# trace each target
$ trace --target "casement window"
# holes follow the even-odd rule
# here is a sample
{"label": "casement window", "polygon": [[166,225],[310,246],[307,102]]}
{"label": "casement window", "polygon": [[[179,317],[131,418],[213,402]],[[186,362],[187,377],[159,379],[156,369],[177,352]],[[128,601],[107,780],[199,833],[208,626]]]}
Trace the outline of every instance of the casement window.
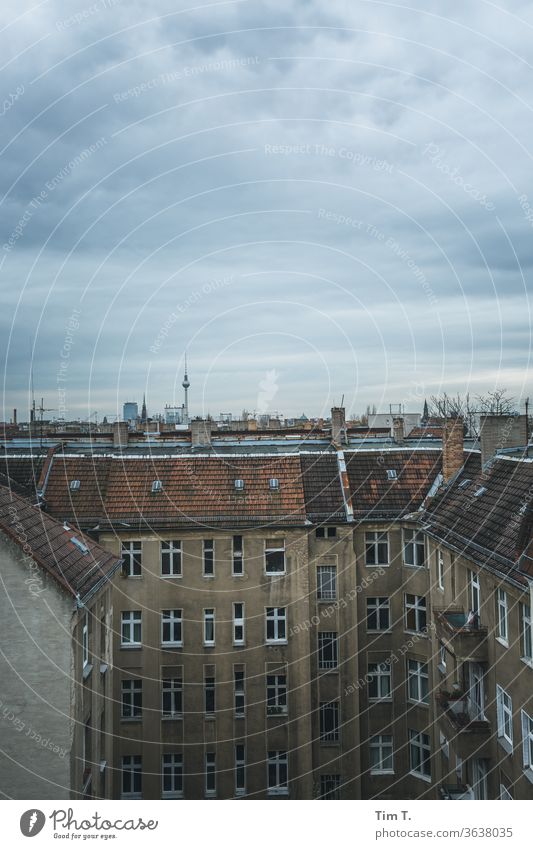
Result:
{"label": "casement window", "polygon": [[508,600],[507,593],[499,587],[496,592],[497,608],[497,636],[500,641],[506,644],[508,643]]}
{"label": "casement window", "polygon": [[496,685],[497,728],[497,733],[499,741],[507,751],[513,750],[513,709],[511,696],[500,686]]}
{"label": "casement window", "polygon": [[142,611],[122,611],[121,618],[121,647],[136,647],[142,644]]}
{"label": "casement window", "polygon": [[245,673],[244,669],[235,667],[234,670],[234,711],[236,717],[244,717],[245,713]]}
{"label": "casement window", "polygon": [[233,603],[233,645],[244,645],[245,641],[245,626],[244,607],[244,603],[239,602],[237,603]]}
{"label": "casement window", "polygon": [[416,776],[427,780],[431,778],[431,760],[430,738],[427,734],[409,729],[409,746],[410,772]]}
{"label": "casement window", "polygon": [[265,559],[265,573],[269,575],[284,574],[286,570],[285,561],[285,539],[266,539],[264,555]]}
{"label": "casement window", "polygon": [[216,796],[216,752],[205,752],[205,797],[212,797]]}
{"label": "casement window", "polygon": [[378,531],[367,531],[365,534],[365,562],[367,566],[374,565],[380,565],[389,566],[389,539],[388,532]]}
{"label": "casement window", "polygon": [[183,630],[182,609],[170,609],[161,611],[161,641],[162,645],[183,646]]}
{"label": "casement window", "polygon": [[522,756],[523,768],[532,784],[533,782],[533,718],[522,709],[521,714],[522,740]]}
{"label": "casement window", "polygon": [[531,610],[530,605],[522,603],[520,606],[521,616],[521,658],[526,662],[533,663],[532,638]]}
{"label": "casement window", "polygon": [[121,683],[121,717],[124,719],[140,719],[142,716],[142,679],[124,679]]}
{"label": "casement window", "polygon": [[338,668],[338,639],[337,632],[318,632],[318,668],[321,670],[328,670]]}
{"label": "casement window", "polygon": [[472,765],[472,787],[475,800],[484,800],[488,799],[488,764],[486,760],[478,758],[473,760]]}
{"label": "casement window", "polygon": [[165,577],[180,577],[182,574],[182,552],[180,540],[170,540],[168,541],[161,541],[160,548],[161,575]]}
{"label": "casement window", "polygon": [[340,707],[339,702],[333,701],[331,702],[321,703],[319,707],[319,730],[321,742],[338,742],[340,738]]}
{"label": "casement window", "polygon": [[204,711],[206,715],[214,715],[216,710],[216,688],[215,677],[211,675],[204,675]]}
{"label": "casement window", "polygon": [[122,565],[123,573],[130,577],[140,577],[142,573],[142,545],[141,541],[123,541],[121,547]]}
{"label": "casement window", "polygon": [[324,565],[317,568],[317,598],[321,601],[327,601],[336,599],[337,591],[337,570],[335,565]]}
{"label": "casement window", "polygon": [[420,596],[409,594],[405,594],[405,629],[409,631],[424,633],[427,629],[427,616],[426,599],[424,596]]}
{"label": "casement window", "polygon": [[86,613],[83,619],[82,634],[82,652],[83,668],[85,669],[89,664],[89,619]]}
{"label": "casement window", "polygon": [[183,798],[183,754],[170,753],[172,754],[163,754],[162,759],[162,798]]}
{"label": "casement window", "polygon": [[162,680],[162,714],[164,718],[176,718],[182,716],[183,712],[183,685],[182,678],[167,678]]}
{"label": "casement window", "polygon": [[407,659],[407,665],[408,687],[408,700],[428,704],[429,702],[429,695],[428,697],[429,683],[428,664],[417,660]]}
{"label": "casement window", "polygon": [[234,535],[232,541],[232,573],[234,576],[239,575],[243,575],[244,571],[244,557],[243,540],[242,535]]}
{"label": "casement window", "polygon": [[246,794],[246,767],[245,744],[235,744],[235,796],[241,796]]}
{"label": "casement window", "polygon": [[437,548],[435,553],[436,563],[436,574],[437,586],[439,590],[444,591],[444,556],[442,550],[439,548]]}
{"label": "casement window", "polygon": [[287,638],[287,616],[285,607],[268,607],[266,610],[266,643],[286,642]]}
{"label": "casement window", "polygon": [[287,676],[284,674],[267,674],[266,679],[267,715],[271,715],[286,714],[288,709],[287,694]]}
{"label": "casement window", "polygon": [[403,534],[403,547],[404,565],[412,567],[423,567],[425,564],[425,534],[421,531],[410,529],[404,529]]}
{"label": "casement window", "polygon": [[393,739],[392,735],[378,735],[370,738],[370,744],[369,748],[370,756],[370,770],[371,774],[391,774],[394,772],[393,759]]}
{"label": "casement window", "polygon": [[208,608],[203,610],[203,642],[205,646],[215,646],[215,610],[212,608]]}
{"label": "casement window", "polygon": [[315,533],[316,538],[335,538],[337,535],[337,528],[334,526],[321,526],[316,528]]}
{"label": "casement window", "polygon": [[214,539],[203,539],[203,576],[213,576],[215,567],[214,556]]}
{"label": "casement window", "polygon": [[469,583],[470,606],[473,613],[480,617],[480,612],[481,601],[480,594],[480,583],[479,574],[471,570],[468,571]]}
{"label": "casement window", "polygon": [[121,767],[122,787],[121,798],[134,798],[138,799],[142,798],[142,761],[141,756],[135,755],[122,756]]}
{"label": "casement window", "polygon": [[324,774],[320,776],[320,794],[319,799],[325,800],[329,799],[336,800],[341,800],[341,788],[342,780],[340,775],[336,774]]}
{"label": "casement window", "polygon": [[390,627],[390,601],[388,597],[367,597],[366,603],[367,611],[367,631],[387,631]]}
{"label": "casement window", "polygon": [[439,734],[439,742],[442,753],[444,758],[448,760],[450,751],[449,746],[449,742],[445,735],[440,731]]}
{"label": "casement window", "polygon": [[485,720],[485,694],[484,669],[480,664],[472,662],[468,664],[468,709],[469,715],[472,720]]}
{"label": "casement window", "polygon": [[439,646],[439,659],[438,666],[441,672],[446,672],[447,664],[447,653],[444,644],[440,643]]}
{"label": "casement window", "polygon": [[390,699],[392,692],[392,679],[391,666],[389,662],[368,663],[367,677],[368,685],[368,698],[372,700],[377,700]]}
{"label": "casement window", "polygon": [[288,795],[288,756],[286,751],[276,750],[268,750],[267,773],[267,786],[269,795]]}

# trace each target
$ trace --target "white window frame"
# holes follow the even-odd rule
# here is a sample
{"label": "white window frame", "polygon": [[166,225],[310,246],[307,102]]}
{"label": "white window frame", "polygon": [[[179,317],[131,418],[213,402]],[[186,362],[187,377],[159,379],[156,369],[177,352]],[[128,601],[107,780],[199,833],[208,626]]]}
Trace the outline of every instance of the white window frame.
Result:
{"label": "white window frame", "polygon": [[[184,779],[183,755],[178,753],[166,753],[162,755],[161,766],[161,794],[163,799],[183,798],[184,793],[183,789]],[[170,779],[171,789],[165,791],[165,778]]]}
{"label": "white window frame", "polygon": [[526,711],[521,710],[522,749],[522,764],[524,772],[529,781],[533,784],[533,717],[529,715]]}
{"label": "white window frame", "polygon": [[137,578],[142,577],[142,540],[121,540],[121,556],[124,570],[129,578]]}
{"label": "white window frame", "polygon": [[[121,648],[139,648],[142,644],[142,611],[136,610],[131,611],[121,611]],[[128,628],[130,639],[126,640],[124,636],[124,630],[126,626]],[[135,640],[135,633],[138,628],[139,639]]]}
{"label": "white window frame", "polygon": [[[370,738],[369,746],[370,760],[370,775],[387,775],[394,774],[394,759],[393,734],[379,734]],[[377,754],[376,763],[373,763],[373,756]],[[390,766],[386,765],[390,763]]]}
{"label": "white window frame", "polygon": [[[280,576],[286,574],[286,544],[284,538],[270,538],[264,540],[264,574],[268,576]],[[282,551],[283,557],[283,569],[268,569],[268,553],[278,553]]]}
{"label": "white window frame", "polygon": [[[318,655],[318,669],[321,671],[329,671],[338,669],[339,665],[339,645],[338,632],[323,631],[319,631],[317,635]],[[331,647],[331,659],[326,659],[327,647]]]}
{"label": "white window frame", "polygon": [[513,712],[512,697],[497,683],[496,689],[497,725],[497,733],[498,741],[507,752],[512,752],[513,748]]}
{"label": "white window frame", "polygon": [[[283,607],[269,607],[265,608],[265,640],[267,644],[287,644],[287,609],[284,605]],[[268,627],[270,621],[273,625],[274,636],[268,638]],[[283,636],[280,636],[280,631],[283,631]]]}
{"label": "white window frame", "polygon": [[508,604],[508,596],[506,591],[499,587],[496,589],[497,607],[497,628],[498,626],[497,640],[504,646],[508,647],[509,627]]}
{"label": "white window frame", "polygon": [[507,786],[502,782],[500,782],[499,791],[499,800],[513,800],[513,796]]}
{"label": "white window frame", "polygon": [[475,800],[488,800],[488,767],[485,759],[481,758],[475,758],[472,762],[472,787]]}
{"label": "white window frame", "polygon": [[481,721],[485,720],[485,675],[483,667],[479,664],[474,662],[469,662],[467,667],[468,677],[468,697],[467,702],[469,715],[472,720]]}
{"label": "white window frame", "polygon": [[445,645],[443,643],[439,643],[439,656],[438,667],[440,671],[444,674],[447,668],[447,653]]}
{"label": "white window frame", "polygon": [[235,761],[234,769],[235,787],[235,796],[244,796],[246,793],[246,748],[244,743],[235,743],[234,751]]}
{"label": "white window frame", "polygon": [[533,666],[533,635],[531,615],[531,605],[522,602],[520,606],[521,622],[521,658],[523,662],[530,666]]}
{"label": "white window frame", "polygon": [[[160,540],[160,573],[162,578],[167,578],[182,577],[182,551],[181,540]],[[168,557],[168,572],[164,571],[163,562]]]}
{"label": "white window frame", "polygon": [[83,618],[82,635],[82,662],[84,671],[88,665],[90,660],[89,647],[89,623],[88,614],[86,613]]}
{"label": "white window frame", "polygon": [[[242,535],[233,535],[232,540],[232,576],[242,576],[244,573],[244,539]],[[240,549],[236,544],[236,539],[240,539]],[[236,568],[237,565],[240,568]]]}
{"label": "white window frame", "polygon": [[[138,721],[142,720],[143,707],[142,702],[143,690],[142,683],[142,679],[137,678],[121,679],[121,711],[120,715],[122,720],[133,720]],[[135,704],[135,697],[140,695],[140,704]],[[129,703],[124,699],[129,695]]]}
{"label": "white window frame", "polygon": [[[267,756],[267,792],[269,796],[289,795],[289,790],[288,753],[282,750],[269,750]],[[275,783],[271,784],[270,779],[271,767],[273,767],[275,774]],[[287,779],[283,782],[283,771]]]}
{"label": "white window frame", "polygon": [[[215,576],[215,540],[212,538],[202,540],[202,573],[203,577],[211,578]],[[206,557],[207,553],[211,555],[210,560],[210,565],[211,571],[206,571],[206,567],[208,560]]]}
{"label": "white window frame", "polygon": [[444,592],[445,588],[444,583],[444,555],[442,550],[439,546],[436,550],[436,568],[437,586],[440,591]]}
{"label": "white window frame", "polygon": [[317,597],[318,601],[331,601],[337,599],[337,567],[332,564],[319,564],[317,567]]}
{"label": "white window frame", "polygon": [[267,715],[286,715],[288,712],[288,694],[287,677],[286,673],[272,672],[273,673],[266,672],[266,709]]}
{"label": "white window frame", "polygon": [[[369,662],[367,667],[368,697],[369,701],[392,701],[392,668],[390,662]],[[371,695],[371,687],[375,684],[376,688],[376,695]]]}
{"label": "white window frame", "polygon": [[233,646],[241,646],[245,645],[245,606],[244,602],[233,602]]}
{"label": "white window frame", "polygon": [[414,703],[429,706],[429,667],[427,663],[413,658],[407,658],[407,689],[408,701]]}
{"label": "white window frame", "polygon": [[[161,692],[162,694],[162,719],[175,719],[183,716],[183,681],[182,677],[162,678]],[[170,711],[165,711],[165,694],[170,695]],[[177,698],[176,697],[178,693],[181,710],[175,710]]]}
{"label": "white window frame", "polygon": [[380,530],[369,530],[365,532],[365,566],[383,566],[388,567],[390,564],[390,547],[389,532]]}
{"label": "white window frame", "polygon": [[[183,646],[183,609],[165,609],[161,611],[161,645],[164,647],[170,646],[179,647]],[[166,627],[168,627],[170,635],[170,639],[165,640],[164,636]],[[178,638],[176,640],[176,630],[178,633]]]}
{"label": "white window frame", "polygon": [[[390,597],[381,596],[375,597],[367,596],[366,601],[366,631],[372,633],[387,632],[391,630],[391,612]],[[376,619],[376,625],[380,626],[381,622],[381,614],[383,611],[387,611],[387,628],[378,627],[374,628],[369,628],[369,621],[370,615],[374,614]]]}
{"label": "white window frame", "polygon": [[[427,634],[427,597],[409,593],[404,593],[404,612],[405,630],[410,633]],[[415,625],[414,629],[408,627],[409,611],[414,611]],[[424,616],[424,625],[421,629],[421,621],[422,613]],[[414,599],[414,601],[408,601],[408,597]]]}
{"label": "white window frame", "polygon": [[206,798],[212,798],[216,797],[217,793],[216,755],[216,752],[206,751],[204,757],[204,792]]}
{"label": "white window frame", "polygon": [[[203,645],[208,647],[215,646],[216,642],[216,608],[205,608],[203,611]],[[212,624],[212,638],[208,636],[208,625]]]}
{"label": "white window frame", "polygon": [[474,614],[480,617],[481,599],[480,578],[479,573],[472,570],[468,570],[470,603],[470,607]]}
{"label": "white window frame", "polygon": [[246,713],[246,696],[245,669],[234,669],[233,673],[234,693],[234,714],[236,718],[243,718]]}
{"label": "white window frame", "polygon": [[[142,799],[142,758],[138,755],[124,755],[121,761],[121,799]],[[124,790],[124,780],[126,774],[129,774],[132,789],[136,783],[135,778],[139,777],[139,789]]]}
{"label": "white window frame", "polygon": [[[430,737],[426,734],[409,728],[409,770],[410,774],[427,782],[431,782],[431,754]],[[424,772],[424,766],[429,763],[429,772]]]}
{"label": "white window frame", "polygon": [[[403,528],[403,562],[405,566],[412,568],[424,568],[426,564],[426,537],[423,531],[417,529]],[[408,561],[408,550],[413,556]]]}

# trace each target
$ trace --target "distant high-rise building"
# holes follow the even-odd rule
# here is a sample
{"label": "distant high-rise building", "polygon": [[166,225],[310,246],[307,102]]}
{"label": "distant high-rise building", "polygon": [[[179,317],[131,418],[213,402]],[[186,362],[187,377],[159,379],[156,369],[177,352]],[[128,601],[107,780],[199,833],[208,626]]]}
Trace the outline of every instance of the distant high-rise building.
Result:
{"label": "distant high-rise building", "polygon": [[141,423],[146,423],[147,421],[147,411],[146,404],[145,395],[143,395],[143,401],[141,413]]}
{"label": "distant high-rise building", "polygon": [[123,420],[131,423],[135,423],[138,417],[138,406],[137,402],[126,402],[123,406]]}

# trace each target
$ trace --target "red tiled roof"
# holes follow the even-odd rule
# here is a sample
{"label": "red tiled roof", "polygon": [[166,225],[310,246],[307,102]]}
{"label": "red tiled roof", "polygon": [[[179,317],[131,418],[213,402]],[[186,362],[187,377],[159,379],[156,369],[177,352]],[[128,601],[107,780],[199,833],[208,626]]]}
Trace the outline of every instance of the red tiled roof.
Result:
{"label": "red tiled roof", "polygon": [[310,520],[320,522],[337,520],[342,521],[346,519],[344,503],[339,475],[337,455],[331,454],[320,454],[300,455],[307,514]]}

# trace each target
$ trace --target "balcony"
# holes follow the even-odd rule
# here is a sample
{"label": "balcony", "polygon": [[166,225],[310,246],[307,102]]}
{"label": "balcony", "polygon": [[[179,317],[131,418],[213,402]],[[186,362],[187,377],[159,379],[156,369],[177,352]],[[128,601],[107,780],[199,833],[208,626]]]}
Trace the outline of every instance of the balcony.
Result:
{"label": "balcony", "polygon": [[474,794],[472,788],[468,785],[459,784],[451,785],[443,784],[438,789],[440,797],[444,800],[451,800],[455,801],[462,800],[474,800]]}
{"label": "balcony", "polygon": [[460,608],[449,608],[444,610],[434,609],[434,614],[437,637],[454,655],[460,661],[488,662],[488,629],[479,625],[477,616],[472,622],[468,624],[468,615]]}
{"label": "balcony", "polygon": [[480,711],[472,702],[467,693],[452,693],[442,690],[436,696],[436,700],[441,712],[446,727],[445,732],[446,737],[452,741],[457,754],[463,759],[467,759],[473,756],[480,757],[488,756],[488,749],[490,745],[491,737],[490,724]]}

